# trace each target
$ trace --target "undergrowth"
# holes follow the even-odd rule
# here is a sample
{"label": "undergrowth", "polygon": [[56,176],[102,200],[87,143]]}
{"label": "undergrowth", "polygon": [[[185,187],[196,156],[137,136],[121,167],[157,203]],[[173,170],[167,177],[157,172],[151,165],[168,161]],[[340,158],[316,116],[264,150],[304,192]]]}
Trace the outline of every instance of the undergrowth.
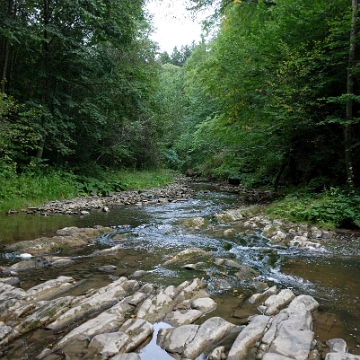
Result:
{"label": "undergrowth", "polygon": [[73,198],[79,196],[110,196],[118,191],[157,187],[173,182],[173,173],[166,170],[140,171],[120,170],[122,171],[104,171],[99,178],[88,177],[76,175],[65,171],[50,169],[33,169],[17,174],[13,165],[0,164],[0,202],[0,212],[8,212],[10,209],[15,210],[32,206],[37,206],[47,201]]}
{"label": "undergrowth", "polygon": [[350,228],[360,228],[360,190],[351,190],[336,188],[331,188],[320,193],[310,193],[298,191],[288,195],[281,199],[276,201],[266,209],[266,213],[291,221],[313,223],[325,228],[332,229],[337,227]]}

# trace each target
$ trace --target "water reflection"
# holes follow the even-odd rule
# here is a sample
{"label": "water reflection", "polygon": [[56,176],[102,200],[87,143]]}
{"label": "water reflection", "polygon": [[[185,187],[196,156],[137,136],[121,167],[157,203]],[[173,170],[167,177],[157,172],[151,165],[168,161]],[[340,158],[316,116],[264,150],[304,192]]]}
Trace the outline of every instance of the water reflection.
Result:
{"label": "water reflection", "polygon": [[144,348],[139,351],[140,358],[143,360],[163,360],[170,359],[168,360],[173,360],[175,359],[171,356],[164,350],[159,346],[156,343],[157,337],[159,330],[164,329],[173,328],[169,324],[162,322],[161,323],[157,323],[153,324],[154,328],[154,332],[151,340],[149,344],[147,344]]}

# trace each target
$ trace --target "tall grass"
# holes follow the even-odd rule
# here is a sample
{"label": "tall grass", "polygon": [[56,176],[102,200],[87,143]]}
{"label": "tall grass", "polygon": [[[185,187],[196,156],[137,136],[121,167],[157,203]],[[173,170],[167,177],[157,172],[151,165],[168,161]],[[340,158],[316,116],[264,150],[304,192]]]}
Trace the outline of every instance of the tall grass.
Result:
{"label": "tall grass", "polygon": [[65,172],[52,170],[43,173],[35,172],[26,172],[21,174],[17,174],[13,172],[5,171],[0,175],[0,212],[6,212],[10,210],[17,210],[31,206],[38,206],[47,201],[73,198],[78,196],[97,195],[101,196],[112,195],[115,191],[128,190],[136,190],[144,188],[160,187],[166,184],[173,182],[173,173],[166,170],[140,171],[106,171],[102,174],[101,179],[84,177]]}
{"label": "tall grass", "polygon": [[161,187],[174,181],[174,172],[169,170],[163,170],[141,171],[123,171],[114,174],[123,182],[126,189],[129,190],[137,190],[145,188],[150,188]]}

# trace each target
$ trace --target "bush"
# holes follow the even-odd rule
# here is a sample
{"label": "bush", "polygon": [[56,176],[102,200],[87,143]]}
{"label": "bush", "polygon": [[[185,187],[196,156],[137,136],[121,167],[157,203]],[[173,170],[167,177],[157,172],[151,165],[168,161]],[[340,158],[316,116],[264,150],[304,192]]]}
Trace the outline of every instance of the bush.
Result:
{"label": "bush", "polygon": [[332,228],[339,227],[356,228],[360,227],[360,190],[349,190],[337,188],[331,188],[318,194],[314,193],[304,193],[299,191],[289,195],[282,199],[277,201],[267,208],[267,213],[272,214],[291,221],[307,222],[317,224],[323,227]]}

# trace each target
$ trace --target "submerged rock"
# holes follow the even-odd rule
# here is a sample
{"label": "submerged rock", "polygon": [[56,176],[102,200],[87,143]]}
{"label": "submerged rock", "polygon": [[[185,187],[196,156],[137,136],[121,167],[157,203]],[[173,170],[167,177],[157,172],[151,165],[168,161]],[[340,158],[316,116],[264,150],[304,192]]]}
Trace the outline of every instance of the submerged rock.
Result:
{"label": "submerged rock", "polygon": [[347,345],[347,344],[344,339],[338,338],[334,338],[336,339],[330,339],[326,341],[326,344],[329,348],[329,352],[344,353],[346,353],[348,348]]}
{"label": "submerged rock", "polygon": [[202,256],[210,256],[210,253],[203,250],[199,248],[189,248],[187,249],[182,251],[174,255],[168,260],[163,264],[165,266],[174,264],[185,261],[187,262],[189,259],[196,258]]}
{"label": "submerged rock", "polygon": [[11,244],[6,247],[6,251],[19,251],[33,255],[46,254],[53,253],[64,248],[72,247],[85,246],[90,242],[94,241],[98,236],[115,231],[112,228],[97,226],[96,228],[87,228],[67,227],[57,231],[57,235],[51,238],[45,237],[34,240],[23,241]]}
{"label": "submerged rock", "polygon": [[205,227],[205,219],[202,217],[193,217],[195,218],[190,218],[185,220],[184,219],[182,223],[183,227],[189,230],[199,230],[204,227]]}

